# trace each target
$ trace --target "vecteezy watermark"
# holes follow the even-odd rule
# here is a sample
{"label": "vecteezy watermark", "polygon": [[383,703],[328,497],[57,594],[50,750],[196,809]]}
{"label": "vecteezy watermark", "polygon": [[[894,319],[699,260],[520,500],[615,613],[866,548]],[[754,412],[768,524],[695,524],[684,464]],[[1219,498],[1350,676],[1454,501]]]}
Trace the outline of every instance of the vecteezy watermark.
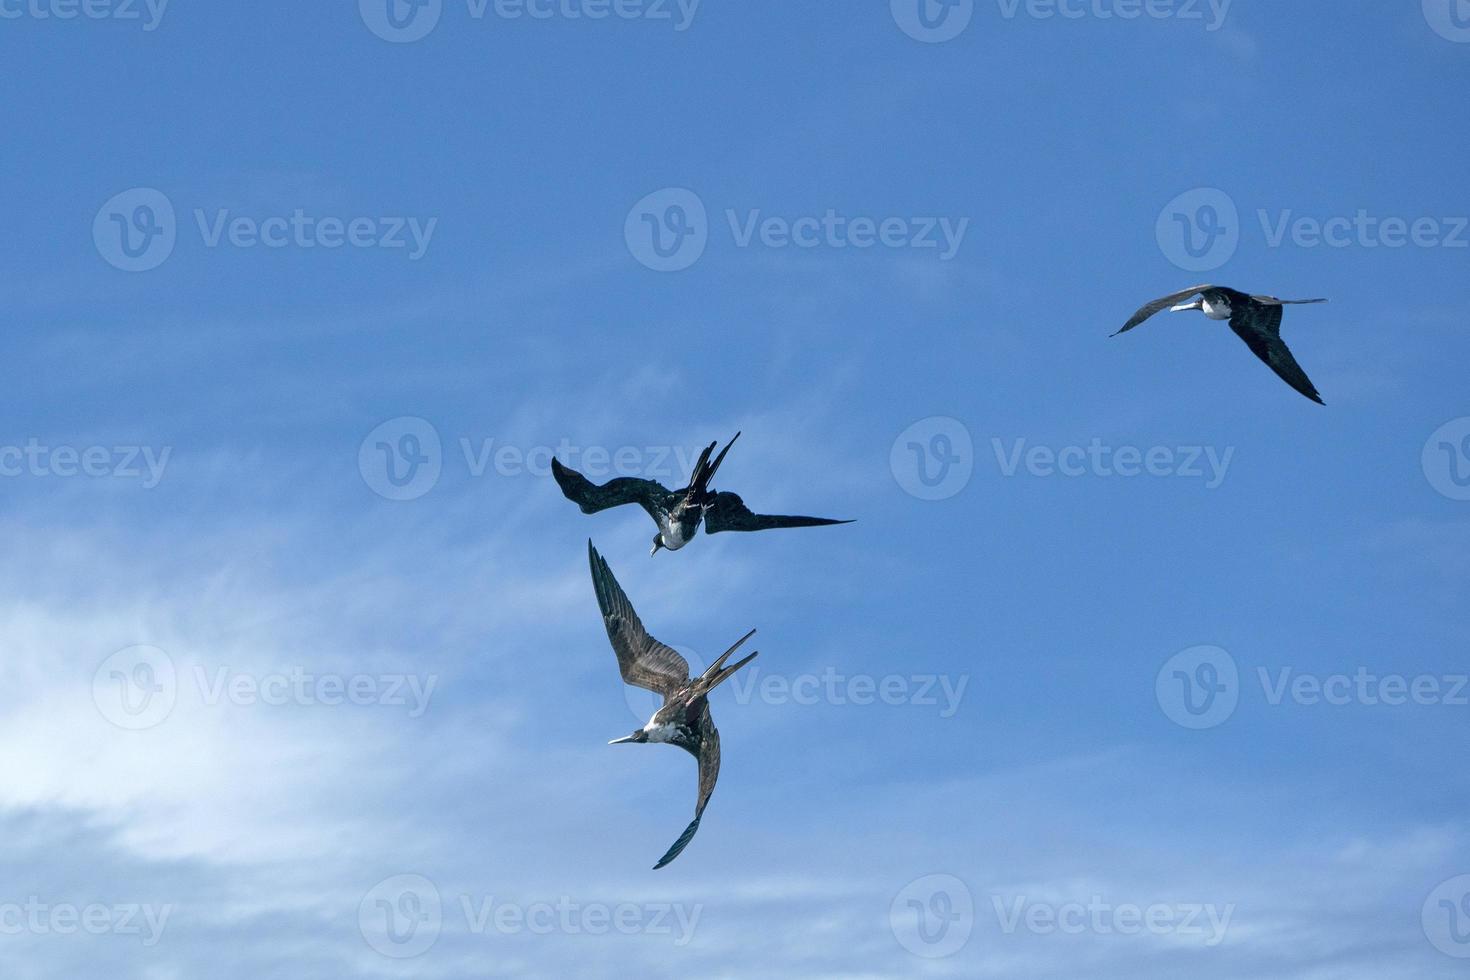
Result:
{"label": "vecteezy watermark", "polygon": [[436,884],[421,875],[398,875],[380,882],[365,895],[359,907],[359,929],[371,949],[392,959],[408,959],[423,955],[437,942],[450,916],[458,916],[464,931],[472,936],[561,935],[576,936],[635,935],[668,937],[673,947],[686,947],[693,939],[704,909],[703,904],[579,901],[565,895],[550,900],[512,901],[489,895],[460,894],[447,907]]}
{"label": "vecteezy watermark", "polygon": [[1013,20],[1024,14],[1029,19],[1046,21],[1055,20],[1122,20],[1129,21],[1143,19],[1202,22],[1208,32],[1216,32],[1224,26],[1234,0],[996,0],[1003,19]]}
{"label": "vecteezy watermark", "polygon": [[105,718],[118,727],[132,731],[142,731],[157,726],[171,714],[177,699],[178,680],[176,667],[168,653],[154,646],[138,645],[117,651],[104,660],[94,673],[92,690],[94,703]]}
{"label": "vecteezy watermark", "polygon": [[0,446],[0,478],[68,478],[77,476],[140,481],[143,489],[155,489],[163,480],[172,452],[172,447],[128,446],[49,446],[32,437],[22,446],[14,445]]}
{"label": "vecteezy watermark", "polygon": [[[939,718],[948,719],[959,713],[971,676],[920,672],[882,675],[845,672],[831,665],[819,671],[790,674],[764,672],[758,660],[731,677],[722,688],[739,706],[755,703],[779,707],[791,706],[806,707],[822,705],[849,707],[883,706],[935,709]],[[629,685],[624,685],[625,697],[632,715],[640,722],[647,721],[664,703],[660,695]],[[707,663],[699,653],[681,644],[668,644],[687,661],[691,676],[701,676]]]}
{"label": "vecteezy watermark", "polygon": [[67,936],[77,935],[134,937],[139,939],[143,947],[152,948],[160,942],[174,909],[172,904],[157,905],[132,903],[112,904],[92,903],[80,906],[72,903],[46,903],[36,896],[30,896],[25,902],[0,902],[0,935]]}
{"label": "vecteezy watermark", "polygon": [[890,449],[890,470],[899,486],[910,495],[921,500],[936,501],[952,498],[964,490],[973,475],[975,456],[973,441],[969,429],[960,421],[951,417],[936,416],[916,421],[897,436]]}
{"label": "vecteezy watermark", "polygon": [[1366,249],[1386,248],[1391,250],[1409,247],[1420,249],[1470,249],[1470,216],[1424,216],[1412,218],[1376,215],[1365,209],[1359,209],[1351,216],[1317,217],[1297,214],[1293,209],[1282,209],[1273,213],[1259,208],[1257,215],[1267,246],[1274,249],[1288,243],[1299,248],[1310,249],[1323,247],[1341,249],[1356,247]]}
{"label": "vecteezy watermark", "polygon": [[1274,707],[1287,703],[1308,707],[1320,705],[1339,707],[1354,705],[1373,707],[1431,706],[1470,707],[1470,674],[1377,675],[1364,666],[1360,666],[1352,673],[1336,673],[1324,675],[1298,671],[1291,667],[1275,668],[1257,667],[1257,676],[1267,703]]}
{"label": "vecteezy watermark", "polygon": [[703,256],[709,241],[710,229],[707,211],[701,198],[694,192],[685,188],[669,188],[649,194],[636,203],[625,218],[624,241],[635,259],[648,268],[660,272],[677,272],[691,267]]}
{"label": "vecteezy watermark", "polygon": [[1423,471],[1431,486],[1446,498],[1459,501],[1470,501],[1470,417],[1461,417],[1448,422],[1433,433],[1425,443],[1421,459]]}
{"label": "vecteezy watermark", "polygon": [[404,708],[407,718],[417,720],[426,713],[439,681],[437,674],[419,675],[402,673],[358,674],[314,673],[296,665],[281,671],[261,673],[243,672],[226,665],[209,670],[196,664],[190,673],[203,704],[212,707],[227,703],[236,707],[267,706],[336,707],[340,706]]}
{"label": "vecteezy watermark", "polygon": [[974,15],[975,0],[890,0],[891,13],[895,21],[904,32],[916,40],[933,44],[946,42],[957,37],[967,29]]}
{"label": "vecteezy watermark", "polygon": [[156,268],[169,258],[175,248],[177,236],[177,221],[172,203],[162,192],[151,188],[135,188],[116,195],[104,203],[93,220],[93,243],[101,256],[111,265],[126,272],[143,272]]}
{"label": "vecteezy watermark", "polygon": [[891,903],[889,913],[890,928],[899,945],[914,955],[926,959],[938,959],[952,956],[961,951],[969,941],[975,925],[974,897],[965,883],[955,876],[946,874],[930,874],[912,881],[897,893]]}
{"label": "vecteezy watermark", "polygon": [[0,20],[74,21],[80,19],[93,21],[139,22],[145,32],[152,32],[160,26],[170,0],[0,0]]}
{"label": "vecteezy watermark", "polygon": [[[1284,247],[1348,249],[1470,249],[1470,216],[1384,216],[1359,208],[1353,215],[1317,216],[1299,214],[1293,209],[1258,209],[1255,214],[1265,247],[1276,249]],[[1229,262],[1240,246],[1244,231],[1238,205],[1227,193],[1217,188],[1198,188],[1176,197],[1160,212],[1156,225],[1156,238],[1163,254],[1179,268],[1194,272],[1214,271]]]}
{"label": "vecteezy watermark", "polygon": [[1011,478],[1023,473],[1036,478],[1061,477],[1135,478],[1140,476],[1204,480],[1205,489],[1217,489],[1223,484],[1235,454],[1235,447],[1191,446],[1115,447],[1104,443],[1100,438],[1093,438],[1087,446],[1074,445],[1057,448],[1043,445],[1031,445],[1023,438],[1011,440],[1009,447],[1001,438],[992,438],[992,447],[999,470],[1004,477]]}
{"label": "vecteezy watermark", "polygon": [[432,424],[422,418],[407,416],[385,421],[371,431],[360,444],[358,456],[359,472],[369,488],[386,499],[397,501],[413,500],[425,495],[437,485],[443,466],[442,444],[438,432]]}
{"label": "vecteezy watermark", "polygon": [[1201,730],[1217,727],[1232,716],[1238,706],[1240,695],[1239,671],[1235,661],[1226,650],[1213,646],[1198,646],[1179,652],[1164,664],[1157,673],[1155,688],[1156,700],[1166,715],[1177,724],[1188,729]]}
{"label": "vecteezy watermark", "polygon": [[762,672],[757,663],[732,676],[728,684],[737,703],[743,705],[755,701],[772,706],[799,705],[868,706],[875,705],[938,708],[938,718],[949,719],[957,713],[969,682],[970,676],[926,673],[876,675],[843,673],[830,666],[819,673],[805,673],[794,676]]}
{"label": "vecteezy watermark", "polygon": [[[610,19],[670,24],[677,33],[687,31],[692,25],[702,0],[464,0],[466,14],[471,21],[479,22],[491,17],[506,21],[604,21]],[[363,22],[378,37],[393,43],[411,43],[424,39],[436,29],[445,13],[446,0],[359,0],[359,9]]]}
{"label": "vecteezy watermark", "polygon": [[269,707],[377,707],[403,709],[408,718],[416,720],[426,714],[439,680],[438,675],[311,672],[300,666],[265,672],[241,671],[227,665],[207,668],[199,664],[182,673],[167,652],[152,646],[134,646],[114,653],[100,665],[93,675],[93,700],[102,716],[121,728],[138,732],[161,725],[174,711],[182,688],[193,691],[200,706]]}
{"label": "vecteezy watermark", "polygon": [[[1351,671],[1325,674],[1301,671],[1291,666],[1256,667],[1255,674],[1264,704],[1269,707],[1291,705],[1304,708],[1357,706],[1371,708],[1432,707],[1470,708],[1470,674],[1380,674],[1363,665]],[[1237,663],[1225,649],[1212,646],[1199,646],[1177,653],[1158,672],[1155,683],[1156,697],[1163,712],[1179,726],[1197,730],[1216,728],[1232,717],[1245,691]]]}
{"label": "vecteezy watermark", "polygon": [[[403,251],[410,262],[420,260],[427,251],[440,219],[396,216],[339,216],[314,214],[297,207],[287,214],[263,215],[239,215],[227,208],[210,209],[192,209],[193,225],[204,248],[335,250],[341,249]],[[174,253],[180,230],[174,206],[168,197],[154,188],[134,188],[114,196],[100,208],[93,222],[93,241],[103,260],[126,272],[145,272],[159,267]]]}
{"label": "vecteezy watermark", "polygon": [[1241,237],[1239,211],[1233,199],[1219,188],[1201,188],[1179,195],[1163,207],[1156,221],[1156,239],[1165,257],[1179,268],[1193,272],[1213,271],[1227,264],[1239,248]]}
{"label": "vecteezy watermark", "polygon": [[[830,207],[821,215],[787,216],[766,215],[760,208],[727,208],[723,214],[734,248],[750,248],[845,251],[875,249],[933,251],[938,261],[950,261],[958,254],[970,225],[970,218],[848,215]],[[713,231],[703,200],[687,188],[669,188],[649,194],[636,203],[625,218],[624,235],[629,254],[646,267],[658,272],[677,272],[691,267],[703,256]]]}
{"label": "vecteezy watermark", "polygon": [[[1073,21],[1092,20],[1096,21],[1154,19],[1204,23],[1206,31],[1215,32],[1224,26],[1234,0],[995,0],[998,13],[1006,22],[1023,18],[1040,21],[1068,20]],[[970,24],[975,12],[975,0],[890,0],[891,13],[899,26],[909,36],[926,43],[941,43],[958,37]]]}
{"label": "vecteezy watermark", "polygon": [[405,874],[391,877],[380,882],[368,891],[360,902],[358,917],[360,931],[369,947],[383,956],[395,959],[411,959],[427,953],[438,940],[443,928],[443,906],[441,894],[432,881],[420,875]]}
{"label": "vecteezy watermark", "polygon": [[459,436],[447,452],[438,430],[423,418],[404,416],[381,423],[360,444],[358,454],[359,472],[370,489],[388,499],[402,501],[420,498],[435,488],[446,466],[461,467],[472,480],[489,477],[550,479],[553,458],[598,483],[620,477],[638,477],[675,485],[691,476],[697,454],[685,446],[629,445],[614,446],[580,445],[563,436],[556,444],[520,445],[485,436]]}
{"label": "vecteezy watermark", "polygon": [[1423,904],[1421,922],[1425,935],[1436,949],[1447,956],[1459,959],[1470,959],[1470,875],[1462,875],[1443,882],[1430,893]]}
{"label": "vecteezy watermark", "polygon": [[1450,41],[1460,43],[1470,43],[1470,0],[1422,0],[1424,16],[1432,29],[1442,37]]}
{"label": "vecteezy watermark", "polygon": [[1023,896],[1010,897],[992,896],[991,901],[1001,931],[1008,935],[1023,931],[1042,936],[1063,935],[1137,936],[1143,934],[1201,940],[1203,947],[1212,948],[1224,942],[1236,905],[1154,903],[1146,905],[1131,903],[1113,903],[1095,895],[1085,902],[1038,902]]}

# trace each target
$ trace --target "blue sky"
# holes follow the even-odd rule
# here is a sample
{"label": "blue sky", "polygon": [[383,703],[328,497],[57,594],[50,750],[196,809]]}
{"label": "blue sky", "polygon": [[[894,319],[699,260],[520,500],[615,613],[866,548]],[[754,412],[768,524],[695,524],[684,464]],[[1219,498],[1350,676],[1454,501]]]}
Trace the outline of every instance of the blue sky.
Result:
{"label": "blue sky", "polygon": [[[1459,977],[1470,952],[1469,730],[1470,400],[1463,91],[1470,78],[1470,10],[1463,0],[1361,4],[1097,0],[755,5],[583,0],[278,5],[0,0],[4,202],[0,555],[0,969],[10,978],[666,976]],[[587,537],[605,554],[652,632],[702,664],[754,626],[761,657],[713,698],[725,765],[699,837],[669,869],[648,870],[690,818],[695,767],[670,748],[608,747],[649,705],[620,684],[587,577]],[[582,517],[546,475],[550,451],[602,478],[621,471],[678,483],[699,447],[743,431],[718,480],[760,510],[858,518],[852,527],[702,538],[681,553],[647,557],[651,525],[635,510]],[[1320,409],[1285,387],[1221,324],[1179,314],[1108,339],[1142,301],[1204,280],[1331,305],[1289,309],[1284,334],[1328,404]]]}

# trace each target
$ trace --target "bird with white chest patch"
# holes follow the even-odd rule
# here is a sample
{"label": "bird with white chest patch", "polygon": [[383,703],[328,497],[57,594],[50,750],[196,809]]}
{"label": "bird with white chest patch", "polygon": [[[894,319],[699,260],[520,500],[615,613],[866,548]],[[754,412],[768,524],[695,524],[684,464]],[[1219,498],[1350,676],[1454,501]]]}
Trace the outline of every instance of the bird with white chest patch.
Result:
{"label": "bird with white chest patch", "polygon": [[711,482],[729,450],[740,436],[738,432],[711,461],[716,442],[704,449],[696,464],[688,486],[675,492],[655,481],[630,477],[616,478],[600,486],[553,458],[552,472],[564,495],[588,515],[610,508],[636,502],[654,521],[659,529],[653,539],[651,556],[662,550],[679,551],[692,540],[702,526],[708,535],[728,531],[751,532],[772,529],[823,526],[852,523],[848,521],[813,517],[757,514],[751,511],[737,494],[727,491],[715,492],[710,489]]}
{"label": "bird with white chest patch", "polygon": [[727,668],[726,661],[755,633],[753,629],[719,657],[700,677],[691,679],[688,662],[676,651],[649,635],[608,565],[589,541],[588,549],[592,580],[608,636],[614,648],[623,682],[661,695],[665,701],[643,727],[608,744],[673,744],[692,754],[698,762],[698,798],[693,820],[655,866],[655,870],[664,867],[680,855],[696,833],[718,777],[720,765],[720,739],[709,709],[708,694],[758,656],[755,651]]}
{"label": "bird with white chest patch", "polygon": [[1145,304],[1114,336],[1127,332],[1166,309],[1172,312],[1201,311],[1211,320],[1229,322],[1232,329],[1264,363],[1295,390],[1318,404],[1324,404],[1320,394],[1281,337],[1280,329],[1286,305],[1305,305],[1325,303],[1326,299],[1284,300],[1269,296],[1246,294],[1227,287],[1205,284],[1180,291]]}

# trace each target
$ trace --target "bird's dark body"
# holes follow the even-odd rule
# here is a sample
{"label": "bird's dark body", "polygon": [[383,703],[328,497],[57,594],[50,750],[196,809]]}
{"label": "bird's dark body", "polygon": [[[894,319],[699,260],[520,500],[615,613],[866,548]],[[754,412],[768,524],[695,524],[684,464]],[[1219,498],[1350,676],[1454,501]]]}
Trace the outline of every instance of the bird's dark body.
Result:
{"label": "bird's dark body", "polygon": [[739,437],[739,433],[710,461],[716,442],[705,448],[696,464],[689,485],[675,492],[654,481],[627,477],[614,479],[600,486],[553,458],[553,474],[564,495],[588,515],[629,503],[637,503],[658,525],[659,531],[654,540],[654,553],[663,548],[678,550],[695,537],[702,526],[707,534],[843,524],[851,521],[800,516],[764,515],[753,513],[736,493],[711,491],[710,485],[725,456]]}
{"label": "bird's dark body", "polygon": [[1191,304],[1188,308],[1199,309],[1216,319],[1228,318],[1231,329],[1252,351],[1284,381],[1305,397],[1319,404],[1324,404],[1321,396],[1280,335],[1284,306],[1324,303],[1324,299],[1284,300],[1271,296],[1247,294],[1228,287],[1206,284],[1178,292],[1153,301],[1140,308],[1117,334],[1126,333],[1160,312],[1190,297],[1200,296],[1199,304]]}

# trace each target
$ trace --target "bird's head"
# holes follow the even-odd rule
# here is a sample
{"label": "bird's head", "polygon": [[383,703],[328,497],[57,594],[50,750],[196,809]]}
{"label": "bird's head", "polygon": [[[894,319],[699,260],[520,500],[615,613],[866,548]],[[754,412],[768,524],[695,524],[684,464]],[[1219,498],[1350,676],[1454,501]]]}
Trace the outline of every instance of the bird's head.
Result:
{"label": "bird's head", "polygon": [[656,555],[658,551],[667,547],[664,542],[662,533],[661,531],[654,536],[650,556]]}
{"label": "bird's head", "polygon": [[630,743],[646,743],[648,739],[647,733],[641,729],[635,731],[630,735],[619,739],[611,740],[608,744],[612,745]]}

